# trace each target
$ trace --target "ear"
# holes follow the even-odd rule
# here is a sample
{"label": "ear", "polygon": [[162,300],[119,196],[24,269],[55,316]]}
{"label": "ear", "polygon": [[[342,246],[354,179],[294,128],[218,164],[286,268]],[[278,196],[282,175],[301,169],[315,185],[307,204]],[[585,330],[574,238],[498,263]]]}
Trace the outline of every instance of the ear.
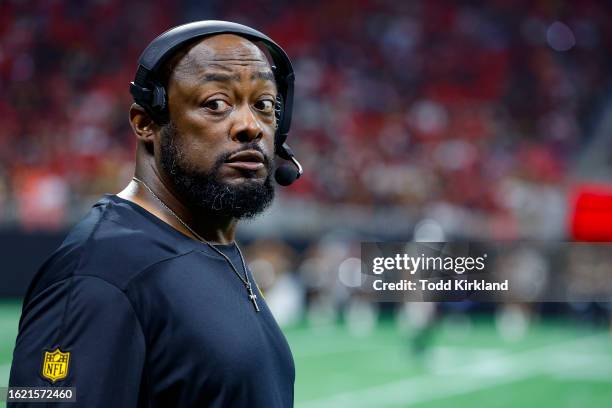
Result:
{"label": "ear", "polygon": [[155,123],[142,107],[134,102],[129,109],[129,118],[132,129],[137,138],[147,146],[152,146],[156,134],[159,130],[159,125]]}

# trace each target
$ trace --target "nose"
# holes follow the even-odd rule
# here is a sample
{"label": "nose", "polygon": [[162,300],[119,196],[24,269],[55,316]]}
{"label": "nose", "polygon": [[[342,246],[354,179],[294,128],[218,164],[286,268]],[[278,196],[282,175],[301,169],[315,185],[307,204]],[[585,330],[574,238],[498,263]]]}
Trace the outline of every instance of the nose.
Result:
{"label": "nose", "polygon": [[247,104],[245,104],[234,112],[235,120],[230,132],[232,140],[234,140],[242,143],[246,143],[259,140],[263,137],[263,130],[260,123],[257,119],[255,115]]}

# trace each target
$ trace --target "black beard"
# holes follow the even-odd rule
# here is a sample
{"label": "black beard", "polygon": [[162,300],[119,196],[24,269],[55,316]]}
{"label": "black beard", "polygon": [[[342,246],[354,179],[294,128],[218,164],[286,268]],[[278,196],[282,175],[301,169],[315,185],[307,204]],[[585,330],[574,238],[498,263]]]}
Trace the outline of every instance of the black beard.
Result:
{"label": "black beard", "polygon": [[[251,218],[265,210],[274,199],[274,189],[271,178],[272,162],[256,143],[246,144],[242,150],[250,149],[260,151],[264,156],[265,164],[268,174],[263,183],[255,180],[247,180],[237,186],[219,181],[219,172],[221,167],[233,152],[229,152],[217,158],[210,172],[203,172],[192,169],[185,161],[183,152],[177,144],[178,132],[174,124],[170,122],[161,129],[160,163],[163,170],[169,175],[174,188],[188,207],[210,216],[217,216],[225,218],[245,219]],[[245,177],[249,176],[249,172],[245,172]]]}

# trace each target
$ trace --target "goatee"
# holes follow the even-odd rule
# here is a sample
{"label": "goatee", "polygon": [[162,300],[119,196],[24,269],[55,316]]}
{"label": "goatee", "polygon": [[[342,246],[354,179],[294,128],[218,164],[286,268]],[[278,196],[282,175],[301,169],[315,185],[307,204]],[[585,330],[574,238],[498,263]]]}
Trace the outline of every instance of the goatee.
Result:
{"label": "goatee", "polygon": [[219,173],[221,168],[230,155],[237,151],[229,152],[217,158],[210,172],[204,172],[191,168],[185,161],[185,154],[177,144],[177,140],[180,136],[174,124],[170,122],[161,129],[161,155],[160,159],[161,167],[171,177],[174,187],[189,207],[211,216],[218,216],[239,219],[251,218],[265,210],[273,200],[275,192],[271,177],[272,171],[272,162],[256,143],[246,144],[242,150],[252,149],[261,152],[264,156],[265,164],[268,174],[263,182],[253,179],[248,179],[237,185],[219,182]]}

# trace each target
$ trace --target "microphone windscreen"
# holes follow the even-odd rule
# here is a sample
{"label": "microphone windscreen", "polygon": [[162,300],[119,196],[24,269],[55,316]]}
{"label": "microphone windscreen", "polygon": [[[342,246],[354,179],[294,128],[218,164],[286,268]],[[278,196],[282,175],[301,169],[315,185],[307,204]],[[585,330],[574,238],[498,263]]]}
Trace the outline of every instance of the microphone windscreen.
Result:
{"label": "microphone windscreen", "polygon": [[298,171],[294,167],[287,165],[281,165],[276,169],[275,174],[275,178],[276,182],[282,186],[287,186],[293,183],[298,177]]}

